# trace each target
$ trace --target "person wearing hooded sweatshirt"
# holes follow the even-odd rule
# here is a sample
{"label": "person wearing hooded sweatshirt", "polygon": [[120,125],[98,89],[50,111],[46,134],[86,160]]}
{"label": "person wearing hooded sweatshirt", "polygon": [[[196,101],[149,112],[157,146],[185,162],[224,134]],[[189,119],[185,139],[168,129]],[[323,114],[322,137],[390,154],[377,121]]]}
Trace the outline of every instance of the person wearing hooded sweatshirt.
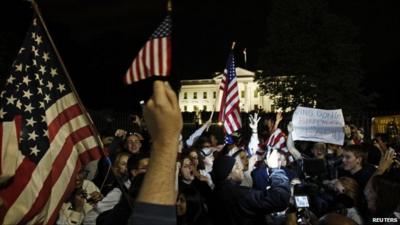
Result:
{"label": "person wearing hooded sweatshirt", "polygon": [[215,224],[241,225],[266,224],[265,215],[274,212],[278,212],[283,210],[288,206],[290,195],[290,187],[288,179],[284,171],[279,169],[279,153],[275,151],[268,157],[268,166],[271,171],[270,175],[271,185],[269,189],[263,190],[257,190],[239,185],[243,179],[243,171],[242,164],[230,156],[220,156],[214,161],[213,170],[211,175],[215,184],[215,188],[213,192],[213,201],[210,207],[210,212],[215,213],[212,215]]}

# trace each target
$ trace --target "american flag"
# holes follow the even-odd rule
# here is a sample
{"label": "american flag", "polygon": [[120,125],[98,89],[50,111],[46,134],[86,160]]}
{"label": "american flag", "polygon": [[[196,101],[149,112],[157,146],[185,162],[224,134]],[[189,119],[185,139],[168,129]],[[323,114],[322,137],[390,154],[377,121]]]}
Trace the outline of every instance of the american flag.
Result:
{"label": "american flag", "polygon": [[0,224],[53,224],[57,218],[59,209],[74,187],[76,174],[82,166],[92,160],[100,158],[100,152],[101,144],[96,141],[95,135],[90,127],[90,123],[84,115],[84,111],[78,103],[77,97],[73,92],[51,45],[42,25],[39,20],[35,18],[12,66],[10,74],[0,93],[0,176],[14,176],[9,184],[4,188],[0,190],[0,195],[6,204],[0,209]]}
{"label": "american flag", "polygon": [[219,121],[224,121],[224,132],[229,135],[230,134],[241,128],[241,121],[239,105],[239,92],[236,75],[235,63],[233,54],[230,54],[227,63],[226,70],[220,84],[220,87],[223,91],[220,110],[219,115]]}
{"label": "american flag", "polygon": [[284,154],[289,160],[290,161],[294,161],[294,160],[289,151],[286,144],[286,134],[279,128],[277,128],[269,137],[267,141],[264,143],[260,144],[259,148],[256,152],[257,156],[257,161],[261,161],[265,159],[269,152],[270,152],[276,149],[280,154]]}
{"label": "american flag", "polygon": [[145,45],[140,51],[138,55],[133,61],[128,70],[124,78],[124,83],[129,85],[133,83],[147,78],[153,76],[167,76],[170,74],[171,66],[171,37],[172,21],[170,16],[167,16],[161,24],[155,31],[148,40]]}

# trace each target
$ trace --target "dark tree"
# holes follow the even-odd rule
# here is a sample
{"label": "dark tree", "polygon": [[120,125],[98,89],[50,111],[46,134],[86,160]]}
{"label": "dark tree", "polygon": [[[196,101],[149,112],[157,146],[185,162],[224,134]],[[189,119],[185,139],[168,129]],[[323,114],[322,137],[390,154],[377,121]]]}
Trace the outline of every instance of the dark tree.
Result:
{"label": "dark tree", "polygon": [[308,106],[328,109],[335,108],[342,108],[348,111],[356,111],[367,105],[370,98],[362,95],[362,90],[360,86],[362,75],[360,64],[360,46],[357,42],[357,29],[346,19],[329,12],[327,2],[323,0],[271,0],[271,10],[267,18],[267,39],[264,47],[261,51],[259,65],[262,71],[255,76],[264,94],[272,95],[276,107],[289,108],[293,109],[298,105]]}

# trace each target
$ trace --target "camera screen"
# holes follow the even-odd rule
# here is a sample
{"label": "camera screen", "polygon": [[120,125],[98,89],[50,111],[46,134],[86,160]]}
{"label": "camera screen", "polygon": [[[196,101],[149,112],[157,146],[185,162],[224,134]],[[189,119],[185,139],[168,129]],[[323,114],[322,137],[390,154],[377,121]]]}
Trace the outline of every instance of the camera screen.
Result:
{"label": "camera screen", "polygon": [[297,208],[308,208],[309,206],[308,197],[306,196],[295,196],[295,203]]}

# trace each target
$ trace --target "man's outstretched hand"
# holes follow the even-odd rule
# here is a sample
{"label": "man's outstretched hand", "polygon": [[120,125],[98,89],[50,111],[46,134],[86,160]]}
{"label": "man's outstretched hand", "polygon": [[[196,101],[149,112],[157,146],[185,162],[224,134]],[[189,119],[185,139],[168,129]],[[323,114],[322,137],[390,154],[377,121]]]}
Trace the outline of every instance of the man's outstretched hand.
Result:
{"label": "man's outstretched hand", "polygon": [[258,117],[258,114],[256,113],[255,112],[254,116],[250,114],[249,117],[249,125],[252,130],[253,133],[257,133],[258,123],[260,121],[261,117]]}

